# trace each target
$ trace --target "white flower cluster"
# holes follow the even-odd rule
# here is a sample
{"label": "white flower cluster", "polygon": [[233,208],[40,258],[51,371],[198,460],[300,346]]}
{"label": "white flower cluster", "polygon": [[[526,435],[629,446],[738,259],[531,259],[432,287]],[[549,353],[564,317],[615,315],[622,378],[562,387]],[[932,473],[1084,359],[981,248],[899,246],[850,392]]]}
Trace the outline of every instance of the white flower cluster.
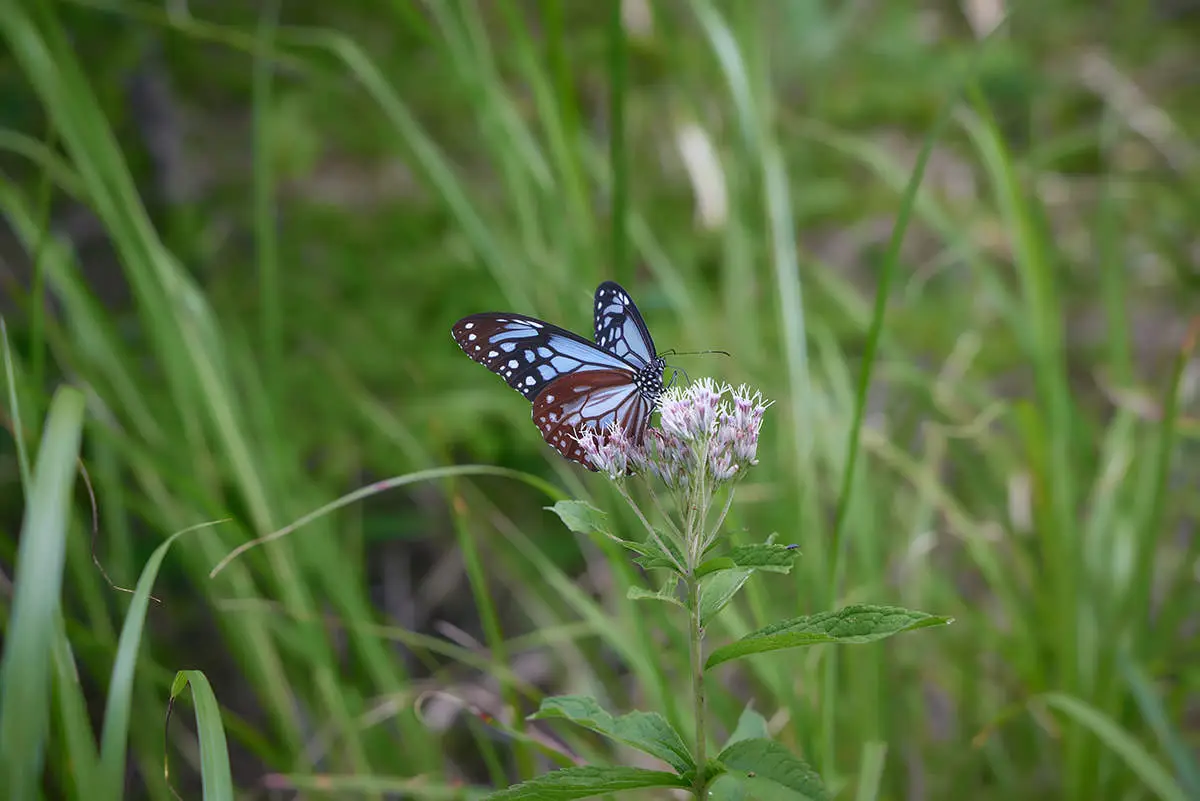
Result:
{"label": "white flower cluster", "polygon": [[615,426],[601,432],[586,431],[578,439],[591,464],[614,480],[633,472],[650,472],[672,489],[682,489],[702,480],[717,484],[733,480],[748,466],[757,464],[756,453],[765,410],[771,403],[745,385],[735,388],[727,384],[718,387],[710,378],[703,378],[684,387],[671,387],[660,398],[661,429],[649,429],[642,443],[631,442],[624,432]]}

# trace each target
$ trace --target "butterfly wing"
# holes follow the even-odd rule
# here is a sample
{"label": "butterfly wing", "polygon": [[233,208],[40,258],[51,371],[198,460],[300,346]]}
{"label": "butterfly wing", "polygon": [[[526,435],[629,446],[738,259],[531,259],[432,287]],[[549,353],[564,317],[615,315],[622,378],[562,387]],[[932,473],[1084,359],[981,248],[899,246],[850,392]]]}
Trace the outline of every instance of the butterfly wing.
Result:
{"label": "butterfly wing", "polygon": [[641,443],[653,409],[652,401],[637,387],[626,370],[592,370],[572,373],[550,382],[535,398],[533,404],[533,419],[544,439],[563,456],[592,470],[597,470],[587,459],[577,439],[585,430],[594,429],[603,430],[614,424],[618,425],[632,442]]}
{"label": "butterfly wing", "polygon": [[481,313],[462,318],[452,328],[452,337],[467,355],[504,379],[510,386],[532,401],[548,384],[564,376],[593,371],[605,371],[621,375],[624,381],[632,384],[635,374],[633,367],[612,353],[603,350],[574,333],[537,319],[511,313]]}
{"label": "butterfly wing", "polygon": [[462,318],[453,327],[452,336],[467,355],[501,377],[533,403],[532,416],[543,437],[562,456],[595,471],[576,440],[584,431],[618,425],[633,442],[641,442],[652,414],[657,394],[652,374],[658,372],[657,389],[661,390],[661,364],[643,319],[627,293],[616,283],[604,282],[596,290],[595,320],[596,344],[545,321],[512,313],[483,313]]}
{"label": "butterfly wing", "polygon": [[606,281],[597,288],[594,299],[594,326],[596,343],[602,348],[624,360],[640,371],[653,363],[657,355],[650,333],[640,313],[627,292],[619,285],[611,281]]}

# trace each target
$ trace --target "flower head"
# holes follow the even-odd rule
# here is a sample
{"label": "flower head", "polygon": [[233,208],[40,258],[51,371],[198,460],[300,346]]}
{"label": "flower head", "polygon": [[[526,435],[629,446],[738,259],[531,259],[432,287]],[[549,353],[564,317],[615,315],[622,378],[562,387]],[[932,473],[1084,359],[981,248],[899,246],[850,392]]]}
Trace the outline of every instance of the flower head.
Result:
{"label": "flower head", "polygon": [[623,429],[614,424],[603,430],[592,428],[582,431],[577,439],[588,461],[598,470],[605,473],[613,480],[623,479],[629,472],[631,458],[638,449],[630,442]]}
{"label": "flower head", "polygon": [[773,402],[764,400],[760,392],[756,391],[751,395],[748,385],[742,384],[736,389],[727,386],[732,398],[732,410],[724,414],[721,427],[730,431],[731,446],[735,460],[748,465],[757,465],[756,455],[760,432],[766,408]]}
{"label": "flower head", "polygon": [[695,462],[694,454],[685,440],[674,434],[654,429],[647,430],[641,455],[643,469],[659,478],[670,489],[683,489],[687,487],[694,470]]}
{"label": "flower head", "polygon": [[[651,535],[661,550],[668,551],[661,541],[661,535],[672,539],[690,568],[694,568],[715,539],[734,495],[716,492],[720,485],[738,481],[750,466],[756,464],[757,448],[765,410],[772,404],[743,384],[735,389],[728,383],[719,387],[707,377],[683,387],[673,387],[661,393],[659,405],[661,428],[646,428],[641,441],[634,441],[624,429],[615,424],[603,429],[591,428],[578,432],[577,440],[588,464],[610,477],[630,504],[638,508],[622,483],[628,475],[641,473],[656,476],[673,495],[680,518],[664,536],[651,527]],[[707,523],[715,497],[727,497],[714,528]]]}
{"label": "flower head", "polygon": [[704,475],[716,483],[733,480],[748,466],[756,464],[757,447],[764,414],[770,403],[744,385],[734,388],[727,384],[718,388],[711,379],[703,378],[684,387],[672,387],[664,392],[660,401],[661,431],[648,431],[645,447],[646,466],[672,488],[683,488]]}
{"label": "flower head", "polygon": [[615,424],[603,429],[592,428],[580,432],[577,439],[589,463],[613,480],[620,480],[631,474],[646,473],[654,475],[673,491],[682,491],[698,483],[719,484],[739,478],[748,466],[757,464],[756,454],[764,412],[772,403],[745,385],[735,388],[727,384],[718,387],[712,379],[704,378],[683,387],[672,387],[663,392],[659,405],[661,428],[648,428],[641,443],[632,441],[624,430]]}

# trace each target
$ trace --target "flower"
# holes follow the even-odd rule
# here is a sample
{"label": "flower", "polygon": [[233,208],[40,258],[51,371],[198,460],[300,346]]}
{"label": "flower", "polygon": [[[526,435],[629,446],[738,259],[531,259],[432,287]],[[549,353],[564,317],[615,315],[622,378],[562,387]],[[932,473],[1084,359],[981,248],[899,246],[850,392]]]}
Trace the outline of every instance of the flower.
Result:
{"label": "flower", "polygon": [[721,397],[721,393],[710,378],[704,378],[690,384],[687,388],[672,387],[664,391],[660,399],[660,417],[663,430],[684,440],[690,441],[711,433],[717,421]]}
{"label": "flower", "polygon": [[613,480],[622,480],[629,474],[646,473],[656,476],[672,491],[683,491],[702,482],[711,485],[732,481],[743,475],[746,467],[757,464],[757,448],[765,411],[772,403],[744,384],[735,389],[729,383],[718,387],[711,378],[703,378],[683,387],[671,387],[663,392],[659,404],[661,428],[648,428],[641,443],[632,441],[624,430],[615,424],[603,429],[590,428],[579,433],[577,439],[589,463]]}
{"label": "flower", "polygon": [[[745,385],[735,388],[728,384],[718,386],[707,377],[683,387],[672,387],[663,392],[659,401],[660,427],[646,429],[640,441],[636,441],[619,425],[581,430],[576,437],[587,463],[608,476],[645,523],[659,552],[670,553],[662,538],[672,541],[687,570],[694,570],[716,538],[733,499],[733,486],[728,493],[718,492],[720,485],[740,481],[748,467],[757,463],[757,450],[764,414],[771,403]],[[665,534],[652,527],[623,483],[627,476],[638,473],[658,478],[674,497],[675,516],[660,505],[670,524]],[[714,525],[710,525],[710,512],[717,497],[726,498]],[[651,486],[650,495],[660,504]]]}
{"label": "flower", "polygon": [[640,453],[642,463],[640,467],[654,475],[671,489],[683,489],[688,486],[695,464],[694,454],[685,441],[674,434],[650,428],[646,434],[643,448]]}
{"label": "flower", "polygon": [[722,429],[729,430],[734,458],[738,462],[749,465],[757,464],[756,454],[760,431],[766,409],[773,402],[764,400],[760,392],[756,391],[751,395],[749,386],[742,384],[736,389],[726,386],[731,395],[733,404],[731,412],[725,412],[722,422]]}
{"label": "flower", "polygon": [[589,462],[598,470],[605,473],[613,480],[623,479],[629,472],[629,464],[635,448],[621,428],[614,424],[601,431],[594,428],[586,429],[579,434],[577,440]]}
{"label": "flower", "polygon": [[709,378],[703,378],[684,387],[672,387],[665,391],[660,400],[661,431],[649,430],[644,445],[645,466],[672,489],[681,489],[705,477],[717,483],[729,481],[739,476],[747,466],[757,464],[757,448],[765,410],[771,403],[744,384],[736,388],[726,384],[719,387]]}

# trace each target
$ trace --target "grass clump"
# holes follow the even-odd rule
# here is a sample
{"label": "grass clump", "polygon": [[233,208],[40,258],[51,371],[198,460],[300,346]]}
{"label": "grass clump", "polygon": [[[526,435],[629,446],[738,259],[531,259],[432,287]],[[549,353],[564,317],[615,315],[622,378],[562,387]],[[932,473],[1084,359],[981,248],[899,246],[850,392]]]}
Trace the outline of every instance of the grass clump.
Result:
{"label": "grass clump", "polygon": [[[575,762],[661,771],[615,744],[527,717],[549,696],[595,696],[603,709],[654,709],[674,731],[691,732],[689,637],[669,605],[636,600],[661,588],[609,538],[569,537],[542,505],[570,497],[610,511],[613,531],[641,525],[609,481],[579,471],[545,448],[520,401],[479,374],[445,337],[451,321],[479,309],[514,309],[581,329],[590,289],[608,278],[627,285],[665,348],[730,351],[703,371],[775,398],[756,459],[724,521],[730,549],[753,547],[772,531],[805,553],[789,575],[749,582],[705,631],[710,642],[735,643],[768,625],[829,609],[886,603],[955,617],[956,625],[863,649],[818,649],[741,659],[708,684],[706,713],[715,746],[751,729],[805,759],[833,793],[860,798],[1190,798],[1200,793],[1192,745],[1195,524],[1195,278],[1192,263],[1196,108],[1178,88],[1188,42],[1144,4],[1031,10],[1018,3],[990,36],[978,4],[642,3],[489,2],[166,6],[117,0],[5,5],[0,12],[4,87],[13,111],[0,131],[0,210],[9,232],[3,310],[9,329],[0,558],[6,570],[0,757],[10,796],[168,797],[213,768],[212,711],[219,708],[232,768],[227,786],[355,795],[476,796]],[[180,671],[201,670],[198,740],[181,718],[169,729],[170,781],[163,773],[163,720]],[[83,463],[97,501],[97,558],[118,585],[159,574],[131,597],[112,588],[92,563],[86,496],[70,482]],[[250,550],[210,579],[221,558],[329,503],[340,504],[292,535]],[[228,522],[170,541],[170,533],[226,517]]]}

